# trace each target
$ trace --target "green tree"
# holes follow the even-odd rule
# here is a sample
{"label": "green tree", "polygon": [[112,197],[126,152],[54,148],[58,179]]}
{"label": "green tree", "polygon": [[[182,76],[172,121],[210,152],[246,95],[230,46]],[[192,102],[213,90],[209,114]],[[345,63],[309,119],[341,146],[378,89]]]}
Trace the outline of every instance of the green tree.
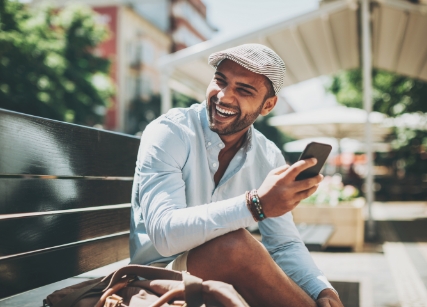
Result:
{"label": "green tree", "polygon": [[254,127],[270,140],[284,153],[283,146],[285,143],[296,140],[281,132],[280,130],[275,127],[269,125],[268,122],[269,119],[275,115],[271,113],[266,116],[259,116],[257,120],[255,121],[254,126]]}
{"label": "green tree", "polygon": [[173,107],[184,108],[190,107],[192,105],[198,103],[200,103],[200,101],[180,93],[174,91],[172,97],[172,101]]}
{"label": "green tree", "polygon": [[[135,98],[131,100],[126,123],[126,133],[132,134],[136,134],[143,131],[148,124],[153,120],[161,115],[161,96],[158,94],[152,94],[149,99],[143,99],[137,94]],[[192,104],[199,103],[199,101],[180,93],[174,91],[172,94],[172,103],[173,107],[186,108],[191,106]]]}
{"label": "green tree", "polygon": [[53,119],[89,125],[102,122],[105,111],[113,94],[113,85],[108,75],[110,63],[108,59],[97,56],[93,51],[108,35],[107,29],[96,22],[95,14],[90,8],[79,5],[68,6],[59,11],[50,7],[42,7],[31,10],[18,1],[6,0],[0,0],[0,107],[16,111]]}
{"label": "green tree", "polygon": [[130,103],[130,105],[126,122],[126,133],[132,134],[136,134],[143,131],[150,122],[156,118],[161,115],[161,98],[159,94],[152,94],[148,100],[144,100],[139,97],[134,98]]}
{"label": "green tree", "polygon": [[[396,117],[405,113],[412,113],[419,112],[427,116],[427,83],[385,71],[375,69],[372,76],[373,90],[373,110],[384,113],[391,117]],[[407,173],[419,175],[427,173],[427,132],[423,130],[414,130],[406,128],[396,128],[394,131],[394,139],[391,144],[395,150],[393,154],[394,160],[400,160],[404,163]],[[334,76],[331,83],[327,88],[331,92],[335,95],[339,103],[350,107],[363,108],[362,74],[360,69],[353,70],[342,72]]]}
{"label": "green tree", "polygon": [[[406,113],[419,112],[427,112],[427,105],[425,102],[427,95],[427,83],[424,82],[381,70],[374,70],[372,78],[373,88],[373,110],[381,112],[393,117]],[[332,82],[328,88],[336,97],[338,102],[347,106],[359,108],[363,108],[362,75],[360,68],[353,70],[342,72],[333,77]]]}

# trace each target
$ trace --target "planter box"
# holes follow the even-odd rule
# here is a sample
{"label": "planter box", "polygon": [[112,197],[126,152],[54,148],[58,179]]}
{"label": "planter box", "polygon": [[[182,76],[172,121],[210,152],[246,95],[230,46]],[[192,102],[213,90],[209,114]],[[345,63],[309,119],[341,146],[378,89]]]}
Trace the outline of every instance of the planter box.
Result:
{"label": "planter box", "polygon": [[337,206],[317,205],[307,204],[301,203],[292,211],[295,223],[320,224],[328,224],[333,225],[335,229],[333,234],[326,246],[335,246],[343,247],[348,246],[352,247],[354,251],[359,252],[363,250],[364,234],[364,219],[363,208],[365,203],[363,199],[357,199],[352,202],[341,203]]}

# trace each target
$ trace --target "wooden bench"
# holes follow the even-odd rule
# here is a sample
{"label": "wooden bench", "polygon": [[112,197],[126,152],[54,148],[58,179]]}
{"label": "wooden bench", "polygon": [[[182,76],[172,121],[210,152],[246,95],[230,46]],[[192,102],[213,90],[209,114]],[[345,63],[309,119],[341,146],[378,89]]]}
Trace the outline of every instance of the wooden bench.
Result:
{"label": "wooden bench", "polygon": [[[139,142],[137,137],[70,124],[22,114],[0,109],[0,306],[41,306],[44,297],[57,289],[82,281],[84,278],[70,278],[82,273],[110,264],[118,266],[118,261],[129,257],[128,244],[130,217],[130,201],[133,177]],[[347,288],[347,283],[333,283],[337,288],[342,286]],[[340,296],[346,306],[345,297]]]}
{"label": "wooden bench", "polygon": [[[139,142],[137,137],[60,122],[22,114],[0,109],[0,299],[25,291],[58,281],[129,257],[129,247],[130,203],[132,184]],[[41,306],[43,302],[33,302],[32,306]]]}

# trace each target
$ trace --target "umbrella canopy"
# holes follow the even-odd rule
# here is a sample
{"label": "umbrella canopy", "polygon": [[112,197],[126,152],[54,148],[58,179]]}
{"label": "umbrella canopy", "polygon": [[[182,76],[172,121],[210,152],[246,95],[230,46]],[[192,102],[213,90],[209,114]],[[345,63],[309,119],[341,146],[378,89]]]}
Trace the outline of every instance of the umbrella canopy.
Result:
{"label": "umbrella canopy", "polygon": [[[366,147],[364,143],[358,140],[346,138],[339,140],[334,138],[324,137],[318,137],[314,138],[310,138],[302,139],[286,143],[283,147],[284,151],[289,152],[302,152],[307,145],[311,142],[317,142],[329,144],[332,146],[332,154],[336,154],[339,152],[339,148],[341,148],[341,152],[346,153],[351,153],[362,152],[366,151]],[[384,143],[373,143],[373,151],[378,152],[386,152],[390,151],[390,144]]]}
{"label": "umbrella canopy", "polygon": [[[286,20],[272,20],[270,24],[260,28],[236,35],[219,36],[210,40],[162,57],[158,64],[160,68],[167,76],[166,81],[169,87],[202,101],[205,97],[206,88],[213,76],[213,70],[207,63],[208,56],[212,53],[245,43],[260,43],[270,47],[280,55],[286,64],[285,86],[295,84],[318,76],[334,74],[339,71],[361,67],[361,25],[359,17],[361,0],[338,0],[336,1],[323,1],[317,10]],[[376,68],[427,81],[427,39],[427,22],[426,5],[399,0],[369,0],[370,4],[372,31],[372,65]],[[171,107],[171,103],[165,105]]]}
{"label": "umbrella canopy", "polygon": [[[327,108],[272,117],[269,121],[269,124],[278,128],[285,133],[298,139],[317,137],[330,137],[338,139],[349,138],[359,140],[363,140],[365,135],[365,127],[367,119],[367,112],[361,109],[351,108],[343,106],[336,106]],[[369,117],[372,127],[373,142],[379,142],[383,141],[385,137],[391,133],[391,127],[383,124],[387,116],[377,112],[372,112]]]}

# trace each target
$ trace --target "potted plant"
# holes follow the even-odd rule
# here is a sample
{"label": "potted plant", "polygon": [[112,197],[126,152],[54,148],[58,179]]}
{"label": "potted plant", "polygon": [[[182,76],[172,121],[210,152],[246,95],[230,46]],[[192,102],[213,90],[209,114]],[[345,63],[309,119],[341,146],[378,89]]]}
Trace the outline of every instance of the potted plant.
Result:
{"label": "potted plant", "polygon": [[329,246],[348,246],[352,247],[354,251],[361,251],[363,247],[364,235],[364,220],[363,209],[365,202],[363,198],[358,197],[359,191],[354,187],[349,185],[343,186],[341,175],[337,174],[333,176],[326,176],[315,193],[303,201],[292,211],[295,223],[320,224],[329,224],[334,226],[334,232],[327,244]]}

